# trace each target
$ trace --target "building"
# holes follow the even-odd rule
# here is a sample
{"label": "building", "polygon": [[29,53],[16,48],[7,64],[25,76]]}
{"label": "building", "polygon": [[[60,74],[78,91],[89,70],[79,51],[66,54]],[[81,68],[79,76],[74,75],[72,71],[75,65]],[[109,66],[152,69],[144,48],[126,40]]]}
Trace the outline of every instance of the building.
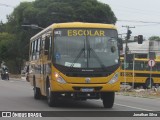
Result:
{"label": "building", "polygon": [[152,51],[150,52],[155,53],[156,58],[160,59],[160,41],[155,40],[151,40],[149,44],[149,51]]}

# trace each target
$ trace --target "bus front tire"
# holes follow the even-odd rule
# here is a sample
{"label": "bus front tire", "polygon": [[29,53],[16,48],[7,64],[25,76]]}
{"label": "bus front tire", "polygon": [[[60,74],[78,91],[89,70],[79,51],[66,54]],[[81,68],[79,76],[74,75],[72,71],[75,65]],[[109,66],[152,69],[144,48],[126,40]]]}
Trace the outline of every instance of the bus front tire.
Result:
{"label": "bus front tire", "polygon": [[41,93],[40,88],[37,88],[34,80],[34,89],[33,87],[34,93],[34,98],[37,99],[41,99]]}
{"label": "bus front tire", "polygon": [[52,92],[49,84],[47,86],[47,101],[49,106],[52,107],[56,107],[58,104],[58,95],[56,93]]}
{"label": "bus front tire", "polygon": [[115,93],[116,92],[105,92],[101,94],[102,96],[103,104],[104,108],[112,108],[114,103]]}

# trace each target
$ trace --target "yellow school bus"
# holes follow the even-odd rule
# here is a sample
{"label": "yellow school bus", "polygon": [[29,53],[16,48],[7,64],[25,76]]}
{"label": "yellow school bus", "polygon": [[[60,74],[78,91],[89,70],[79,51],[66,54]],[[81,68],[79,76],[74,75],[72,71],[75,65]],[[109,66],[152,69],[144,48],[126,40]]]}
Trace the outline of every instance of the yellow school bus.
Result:
{"label": "yellow school bus", "polygon": [[114,25],[106,24],[91,23],[73,22],[68,23],[63,23],[53,24],[43,30],[31,38],[30,41],[29,62],[28,77],[27,77],[34,89],[34,98],[39,99],[43,96],[47,96],[48,106],[57,106],[60,99],[67,97],[72,98],[77,100],[96,99],[102,99],[104,107],[109,108],[113,106],[114,102],[115,92],[120,90],[120,82],[118,79],[118,75],[120,68],[120,64],[118,44],[117,40],[118,36],[116,28]]}
{"label": "yellow school bus", "polygon": [[125,83],[129,83],[127,84],[133,85],[133,83],[135,88],[138,87],[150,88],[154,85],[159,85],[160,83],[160,59],[155,59],[154,62],[155,60],[155,65],[151,68],[148,64],[149,59],[147,58],[135,58],[133,59],[135,60],[126,62],[126,66],[124,63],[124,59],[122,56],[121,61],[121,67],[120,76],[119,78],[122,84]]}

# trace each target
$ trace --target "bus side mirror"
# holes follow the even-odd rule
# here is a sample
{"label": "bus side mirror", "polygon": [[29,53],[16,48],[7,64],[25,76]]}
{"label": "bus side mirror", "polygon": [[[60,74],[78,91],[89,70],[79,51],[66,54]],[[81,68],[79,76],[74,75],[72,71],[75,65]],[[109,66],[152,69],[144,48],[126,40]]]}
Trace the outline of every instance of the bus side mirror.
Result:
{"label": "bus side mirror", "polygon": [[111,52],[114,53],[116,50],[115,46],[112,46],[111,48]]}
{"label": "bus side mirror", "polygon": [[45,53],[43,54],[48,55],[49,51],[48,53],[49,49],[50,40],[49,37],[46,37],[45,40],[45,52],[44,50]]}
{"label": "bus side mirror", "polygon": [[143,35],[138,35],[138,44],[142,44],[143,42]]}

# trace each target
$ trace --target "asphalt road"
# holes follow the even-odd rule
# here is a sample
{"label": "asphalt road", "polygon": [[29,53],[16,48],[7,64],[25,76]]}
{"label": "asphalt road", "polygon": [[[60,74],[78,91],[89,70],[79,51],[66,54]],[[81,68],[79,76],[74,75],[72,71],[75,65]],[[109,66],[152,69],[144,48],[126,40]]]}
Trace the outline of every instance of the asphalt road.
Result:
{"label": "asphalt road", "polygon": [[[101,100],[94,100],[80,101],[68,100],[64,100],[60,102],[61,104],[57,107],[50,107],[47,105],[47,101],[45,99],[41,100],[35,100],[33,97],[33,90],[31,84],[23,80],[10,79],[9,81],[0,80],[0,111],[110,111],[108,112],[115,111],[140,111],[144,112],[147,111],[160,111],[160,99],[154,99],[142,98],[127,96],[116,95],[114,107],[112,109],[108,109],[104,108],[103,107]],[[112,120],[117,119],[117,118],[121,120],[121,119],[125,120],[121,116],[120,118],[115,116],[116,117],[111,117]],[[64,117],[62,118],[66,120],[74,119],[72,116],[72,118],[68,117]],[[105,118],[100,116],[99,120],[104,120]],[[131,117],[130,119],[132,120],[138,117]],[[87,117],[87,119],[94,119],[96,118]],[[147,117],[146,119],[151,120],[151,117]],[[83,118],[79,117],[75,119],[82,119]],[[155,117],[154,120],[157,119],[157,120],[160,118]],[[52,118],[45,118],[45,120],[47,119],[47,120]],[[138,118],[140,119],[144,119],[145,118]],[[59,117],[56,119],[60,119]],[[124,118],[127,119],[127,117]],[[1,117],[0,120],[2,119]]]}

